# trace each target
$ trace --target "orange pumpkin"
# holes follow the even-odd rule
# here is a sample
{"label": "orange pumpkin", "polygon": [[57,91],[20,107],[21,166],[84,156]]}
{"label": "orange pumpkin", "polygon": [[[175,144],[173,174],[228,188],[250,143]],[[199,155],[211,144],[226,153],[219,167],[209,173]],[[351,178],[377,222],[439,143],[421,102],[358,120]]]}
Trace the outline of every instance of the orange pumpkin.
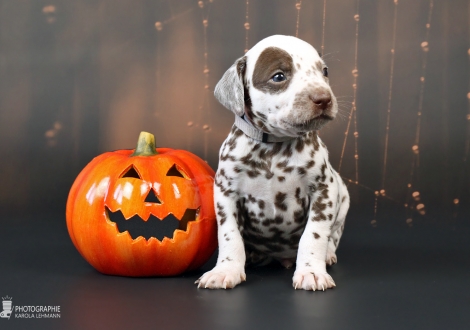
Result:
{"label": "orange pumpkin", "polygon": [[[75,246],[83,257],[97,270],[106,274],[130,276],[169,276],[196,269],[204,264],[213,253],[217,245],[217,229],[213,201],[213,193],[214,171],[200,158],[186,151],[163,148],[156,149],[153,135],[142,131],[136,150],[121,150],[105,153],[93,159],[79,174],[72,187],[68,197],[66,215],[68,232]],[[160,224],[173,222],[177,225],[162,237],[158,230]]]}

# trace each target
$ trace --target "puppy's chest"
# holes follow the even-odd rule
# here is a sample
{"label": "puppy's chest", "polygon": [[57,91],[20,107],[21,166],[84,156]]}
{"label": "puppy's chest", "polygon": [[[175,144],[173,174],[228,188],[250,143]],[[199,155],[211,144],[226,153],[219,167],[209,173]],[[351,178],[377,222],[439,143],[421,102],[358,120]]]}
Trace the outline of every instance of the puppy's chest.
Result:
{"label": "puppy's chest", "polygon": [[[309,201],[307,180],[302,180],[295,174],[286,175],[282,172],[274,171],[274,176],[270,179],[264,178],[256,181],[250,180],[243,180],[242,186],[244,187],[240,192],[242,206],[243,234],[245,244],[248,248],[274,257],[285,258],[294,258],[297,252],[298,244],[308,218]],[[280,176],[286,177],[281,184],[276,178]]]}
{"label": "puppy's chest", "polygon": [[274,181],[260,180],[259,184],[255,185],[246,184],[244,189],[240,193],[243,213],[244,229],[247,234],[258,235],[266,237],[288,238],[294,234],[299,234],[302,232],[308,217],[308,211],[310,202],[308,192],[308,185],[304,182],[294,179],[295,176],[289,176],[282,185]]}
{"label": "puppy's chest", "polygon": [[[300,198],[307,195],[307,191],[310,183],[315,181],[315,176],[319,172],[315,167],[321,157],[320,153],[309,152],[306,149],[305,152],[292,154],[281,150],[274,150],[272,145],[270,149],[258,149],[249,151],[243,156],[238,159],[234,168],[234,173],[237,189],[240,195],[247,197],[251,196],[264,196],[267,202],[289,205],[296,202],[292,197],[296,196]],[[280,198],[285,194],[287,198]],[[285,209],[281,205],[280,210]]]}
{"label": "puppy's chest", "polygon": [[317,148],[312,144],[303,148],[296,148],[296,144],[270,145],[270,148],[262,147],[254,147],[249,149],[233,163],[233,173],[239,198],[242,203],[244,239],[246,244],[251,245],[251,248],[277,257],[290,257],[295,256],[299,240],[307,221],[310,202],[311,190],[315,188],[315,178],[321,175],[321,168],[325,161],[326,152],[321,148]]}

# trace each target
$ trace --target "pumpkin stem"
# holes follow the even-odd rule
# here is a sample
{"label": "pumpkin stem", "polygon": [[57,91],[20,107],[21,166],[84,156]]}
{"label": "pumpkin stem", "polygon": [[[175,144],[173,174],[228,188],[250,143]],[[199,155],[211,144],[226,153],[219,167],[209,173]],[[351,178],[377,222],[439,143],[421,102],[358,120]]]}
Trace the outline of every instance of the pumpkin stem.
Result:
{"label": "pumpkin stem", "polygon": [[156,150],[155,142],[155,138],[153,134],[146,132],[141,132],[138,141],[137,146],[133,153],[130,157],[141,156],[153,156],[159,154]]}

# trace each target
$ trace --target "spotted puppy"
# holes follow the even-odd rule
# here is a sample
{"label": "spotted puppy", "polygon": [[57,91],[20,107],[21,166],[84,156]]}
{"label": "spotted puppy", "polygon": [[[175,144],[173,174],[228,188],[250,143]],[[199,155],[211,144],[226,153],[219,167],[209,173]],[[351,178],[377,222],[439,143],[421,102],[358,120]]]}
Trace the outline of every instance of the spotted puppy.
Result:
{"label": "spotted puppy", "polygon": [[346,187],[338,174],[329,163],[327,149],[316,133],[322,126],[334,119],[338,111],[336,99],[329,85],[327,67],[315,49],[309,44],[295,37],[275,35],[262,40],[231,66],[216,86],[215,97],[226,107],[235,113],[235,123],[221,148],[219,156],[220,160],[215,180],[215,202],[218,224],[219,255],[216,266],[196,281],[199,288],[232,288],[246,279],[245,263],[265,263],[274,258],[287,268],[297,262],[292,282],[295,289],[314,290],[323,290],[334,287],[335,283],[326,270],[326,266],[337,262],[335,251],[343,231],[345,218],[349,205],[349,197]]}

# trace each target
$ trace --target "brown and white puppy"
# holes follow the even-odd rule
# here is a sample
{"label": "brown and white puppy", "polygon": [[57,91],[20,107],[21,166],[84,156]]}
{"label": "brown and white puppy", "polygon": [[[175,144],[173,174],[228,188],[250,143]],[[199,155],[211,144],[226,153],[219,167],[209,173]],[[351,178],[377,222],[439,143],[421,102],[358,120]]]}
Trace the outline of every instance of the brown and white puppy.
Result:
{"label": "brown and white puppy", "polygon": [[336,286],[326,269],[326,264],[333,265],[337,260],[335,252],[343,231],[346,214],[349,207],[349,197],[346,187],[338,174],[329,163],[327,149],[316,133],[325,124],[335,118],[338,110],[336,99],[329,85],[327,67],[315,49],[307,43],[294,37],[275,35],[262,40],[232,65],[216,86],[215,97],[226,107],[236,114],[235,124],[220,150],[214,197],[218,223],[219,254],[216,266],[196,281],[199,288],[232,288],[245,279],[245,262],[261,264],[275,258],[288,268],[296,262],[293,283],[294,289],[323,290]]}

